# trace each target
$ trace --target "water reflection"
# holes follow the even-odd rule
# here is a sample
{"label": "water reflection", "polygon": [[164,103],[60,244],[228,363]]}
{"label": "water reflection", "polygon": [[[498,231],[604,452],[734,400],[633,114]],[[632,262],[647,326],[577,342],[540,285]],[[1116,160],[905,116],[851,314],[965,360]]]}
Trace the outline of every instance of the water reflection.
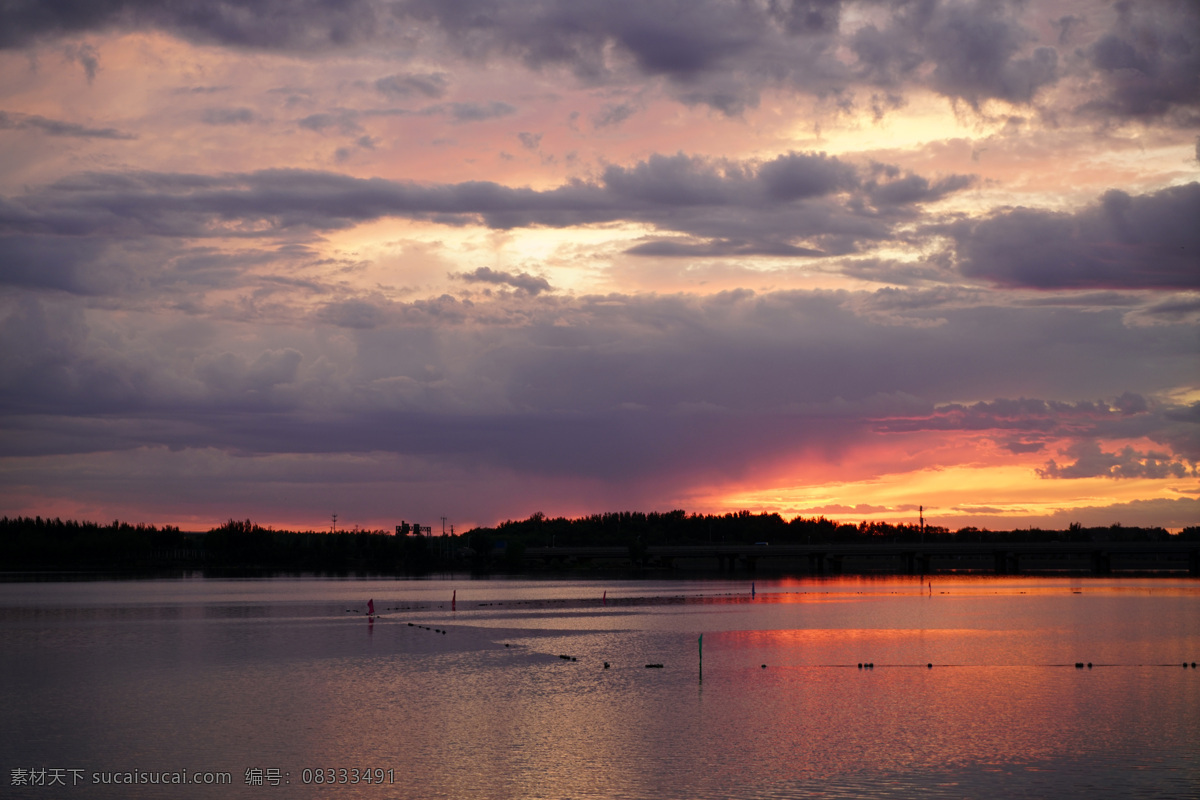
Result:
{"label": "water reflection", "polygon": [[[226,770],[234,785],[180,789],[189,797],[261,797],[271,789],[244,785],[247,768],[278,768],[292,782],[278,796],[388,798],[703,798],[1054,795],[1195,797],[1200,786],[1200,672],[1179,664],[1200,659],[1200,586],[1194,581],[936,580],[932,597],[914,579],[894,578],[757,582],[752,600],[745,582],[348,581],[158,582],[77,586],[0,586],[0,778],[5,796],[44,797],[44,789],[11,787],[11,770],[25,765],[87,769]],[[303,769],[393,769],[394,785],[303,786]],[[86,787],[88,797],[157,797],[160,787]],[[699,680],[697,638],[704,633],[704,680]],[[364,615],[367,598],[375,599],[376,617]]]}

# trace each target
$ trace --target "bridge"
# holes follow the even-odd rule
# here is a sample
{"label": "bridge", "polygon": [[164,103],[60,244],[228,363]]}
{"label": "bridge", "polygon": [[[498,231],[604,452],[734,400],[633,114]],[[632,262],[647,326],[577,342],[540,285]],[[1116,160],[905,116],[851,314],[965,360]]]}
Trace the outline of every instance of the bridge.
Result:
{"label": "bridge", "polygon": [[615,566],[653,566],[663,568],[718,568],[721,572],[755,571],[760,562],[769,562],[775,569],[790,569],[815,574],[839,574],[843,572],[896,572],[910,574],[927,574],[951,570],[991,571],[997,574],[1019,574],[1024,571],[1086,571],[1099,575],[1110,574],[1114,569],[1187,571],[1190,576],[1200,577],[1200,541],[1170,541],[1102,542],[906,542],[802,544],[762,544],[656,545],[633,550],[627,546],[536,547],[526,548],[523,561],[553,566],[608,562]]}

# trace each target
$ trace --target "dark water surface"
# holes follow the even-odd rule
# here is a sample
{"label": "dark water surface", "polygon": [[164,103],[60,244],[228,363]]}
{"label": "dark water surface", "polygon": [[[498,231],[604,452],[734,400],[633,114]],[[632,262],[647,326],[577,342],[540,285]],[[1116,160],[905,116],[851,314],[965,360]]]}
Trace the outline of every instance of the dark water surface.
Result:
{"label": "dark water surface", "polygon": [[[1200,580],[1178,578],[934,578],[932,587],[912,577],[755,581],[719,581],[331,580],[309,579],[0,583],[0,797],[552,798],[785,798],[1200,797],[1200,668]],[[228,785],[154,785],[165,780],[229,780]],[[371,623],[363,613],[370,597],[380,615]]]}

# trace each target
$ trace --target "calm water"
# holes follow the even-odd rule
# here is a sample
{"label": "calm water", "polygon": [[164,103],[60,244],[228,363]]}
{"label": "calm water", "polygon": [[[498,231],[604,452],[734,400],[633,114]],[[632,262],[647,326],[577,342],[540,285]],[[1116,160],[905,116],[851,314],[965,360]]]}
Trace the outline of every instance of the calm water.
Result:
{"label": "calm water", "polygon": [[[932,588],[908,577],[764,581],[735,581],[207,580],[0,584],[0,797],[556,798],[1033,797],[1200,797],[1200,670],[1180,666],[1200,659],[1200,583],[1194,579],[934,578]],[[189,780],[231,776],[229,785],[108,785],[92,781],[184,773]],[[363,613],[370,597],[380,615],[370,623]],[[35,781],[67,785],[19,786],[30,770]]]}

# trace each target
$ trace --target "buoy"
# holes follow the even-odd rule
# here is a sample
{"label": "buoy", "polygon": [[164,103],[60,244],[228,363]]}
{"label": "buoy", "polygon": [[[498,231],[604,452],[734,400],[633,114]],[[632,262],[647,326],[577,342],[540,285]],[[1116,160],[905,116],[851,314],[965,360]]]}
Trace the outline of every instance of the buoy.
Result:
{"label": "buoy", "polygon": [[1083,664],[1082,662],[1076,662],[1075,664],[1075,668],[1078,669],[1082,669],[1084,665]]}
{"label": "buoy", "polygon": [[766,669],[767,667],[767,665],[766,664],[762,664],[761,667],[762,669]]}
{"label": "buoy", "polygon": [[863,669],[864,664],[860,662],[860,663],[857,664],[858,669]]}
{"label": "buoy", "polygon": [[608,669],[611,667],[610,666],[609,662],[604,662],[603,667],[604,669]]}
{"label": "buoy", "polygon": [[1094,668],[1093,667],[1092,661],[1087,663],[1087,668],[1090,669]]}
{"label": "buoy", "polygon": [[927,663],[927,669],[932,669],[932,663]]}

